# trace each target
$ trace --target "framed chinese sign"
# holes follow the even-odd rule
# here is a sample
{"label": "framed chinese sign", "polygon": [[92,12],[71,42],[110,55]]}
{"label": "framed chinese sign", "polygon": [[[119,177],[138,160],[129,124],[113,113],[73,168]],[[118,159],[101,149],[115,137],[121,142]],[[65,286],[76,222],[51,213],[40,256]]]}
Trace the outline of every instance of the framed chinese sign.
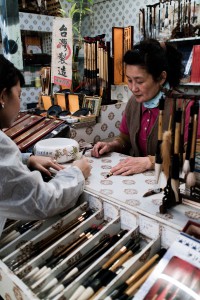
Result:
{"label": "framed chinese sign", "polygon": [[53,21],[52,44],[52,67],[51,80],[53,84],[64,86],[69,89],[71,88],[72,80],[72,57],[73,53],[72,48],[72,18],[64,18],[56,17]]}

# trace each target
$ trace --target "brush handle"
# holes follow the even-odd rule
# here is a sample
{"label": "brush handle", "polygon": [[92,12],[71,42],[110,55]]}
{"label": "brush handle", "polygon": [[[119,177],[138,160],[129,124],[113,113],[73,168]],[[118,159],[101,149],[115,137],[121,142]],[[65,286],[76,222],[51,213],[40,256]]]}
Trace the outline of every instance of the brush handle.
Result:
{"label": "brush handle", "polygon": [[191,148],[190,159],[195,157],[196,140],[197,132],[197,123],[198,125],[197,118],[198,117],[195,113],[193,121],[193,128],[192,137]]}
{"label": "brush handle", "polygon": [[93,247],[81,257],[80,258],[79,260],[75,262],[67,268],[62,271],[62,272],[58,274],[57,278],[59,281],[64,279],[64,278],[68,272],[69,272],[80,263],[83,261],[84,261],[89,257],[90,257],[106,244],[110,239],[110,236],[108,236],[106,237],[96,245]]}
{"label": "brush handle", "polygon": [[193,120],[195,111],[194,104],[190,107],[190,115],[188,129],[188,137],[186,151],[186,160],[189,160],[190,159],[191,147],[192,142],[193,130]]}
{"label": "brush handle", "polygon": [[102,266],[102,269],[105,269],[110,267],[113,263],[114,262],[126,252],[135,241],[132,238],[131,241],[130,239],[126,245],[125,245],[117,252]]}
{"label": "brush handle", "polygon": [[127,289],[126,294],[129,296],[133,296],[136,291],[147,279],[152,272],[154,270],[155,266],[153,267],[148,271],[134,284],[129,288]]}
{"label": "brush handle", "polygon": [[130,285],[135,280],[138,278],[148,269],[158,260],[162,258],[162,257],[165,253],[166,251],[165,249],[162,249],[159,251],[160,252],[156,254],[146,263],[137,271],[128,279],[126,281],[127,284]]}
{"label": "brush handle", "polygon": [[175,121],[176,123],[175,128],[175,132],[174,149],[174,154],[179,154],[180,146],[180,140],[181,126],[181,122],[182,112],[183,111],[180,110],[176,111],[175,116]]}

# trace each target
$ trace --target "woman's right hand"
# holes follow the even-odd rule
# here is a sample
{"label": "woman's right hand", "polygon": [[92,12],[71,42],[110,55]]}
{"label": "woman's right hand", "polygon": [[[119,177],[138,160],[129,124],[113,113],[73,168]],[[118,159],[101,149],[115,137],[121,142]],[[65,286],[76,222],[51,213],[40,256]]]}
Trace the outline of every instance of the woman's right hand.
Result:
{"label": "woman's right hand", "polygon": [[87,158],[85,157],[83,157],[79,160],[77,160],[73,162],[72,166],[75,166],[79,168],[82,172],[85,179],[87,179],[89,177],[91,169],[91,166]]}
{"label": "woman's right hand", "polygon": [[96,143],[91,151],[91,155],[94,157],[98,157],[97,158],[104,154],[105,153],[107,153],[111,151],[110,143],[108,142],[99,142],[97,143]]}

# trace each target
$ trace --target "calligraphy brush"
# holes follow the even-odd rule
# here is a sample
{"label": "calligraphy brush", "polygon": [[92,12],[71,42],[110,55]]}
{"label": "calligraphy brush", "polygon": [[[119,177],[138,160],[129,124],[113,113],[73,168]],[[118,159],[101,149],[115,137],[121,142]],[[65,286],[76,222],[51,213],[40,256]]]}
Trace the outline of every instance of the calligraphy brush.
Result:
{"label": "calligraphy brush", "polygon": [[[47,259],[45,263],[42,265],[46,264],[45,265],[39,272],[43,272],[43,276],[46,274],[50,273],[52,268],[53,268],[58,264],[59,264],[65,259],[67,255],[73,251],[88,239],[92,238],[94,234],[98,231],[97,228],[95,229],[91,229],[85,233],[85,232],[81,234],[77,240],[66,247],[60,251],[60,253],[56,256],[53,255]],[[42,274],[39,274],[41,279],[37,279],[37,281],[31,285],[31,289],[35,289],[38,285],[40,285],[44,278],[41,278],[41,275]]]}
{"label": "calligraphy brush", "polygon": [[96,227],[97,226],[94,226],[88,230],[80,235],[79,238],[74,241],[69,245],[68,245],[63,249],[59,252],[58,256],[50,258],[46,260],[46,266],[50,266],[52,268],[56,265],[60,263],[66,256],[69,253],[82,244],[82,243],[91,238],[101,229],[100,226]]}
{"label": "calligraphy brush", "polygon": [[[33,221],[29,222],[31,221],[28,222],[24,224],[22,224],[15,229],[13,230],[3,238],[0,241],[1,248],[2,247],[4,247],[2,246],[9,243],[30,229],[39,221]],[[41,222],[40,220],[39,222]]]}
{"label": "calligraphy brush", "polygon": [[100,272],[94,279],[90,286],[89,285],[86,289],[78,299],[79,300],[86,300],[88,299],[101,288],[105,286],[110,282],[117,276],[117,270],[121,267],[123,263],[127,261],[127,259],[134,255],[135,252],[139,249],[140,245],[137,243],[133,245],[128,252],[124,254],[121,258],[108,269],[105,269],[101,271]]}
{"label": "calligraphy brush", "polygon": [[179,200],[179,182],[180,164],[179,160],[180,142],[181,123],[182,112],[179,108],[175,113],[175,126],[174,145],[174,149],[172,158],[171,171],[171,186],[174,193],[175,199],[175,200],[178,204]]}
{"label": "calligraphy brush", "polygon": [[133,296],[139,287],[144,283],[155,268],[155,266],[154,266],[146,272],[140,279],[126,290],[124,294],[118,297],[118,300],[125,300],[129,299],[130,295],[132,298]]}
{"label": "calligraphy brush", "polygon": [[[168,128],[168,130],[163,133],[162,139],[160,147],[161,158],[160,160],[162,164],[162,168],[163,172],[167,179],[168,179],[169,175],[169,171],[171,160],[171,145],[172,141],[171,140],[172,134],[171,130],[172,124],[172,110],[171,108],[170,114]],[[157,189],[155,189],[148,192],[143,195],[143,197],[147,197],[161,192],[164,190],[161,188]],[[172,103],[171,101],[171,106],[174,105],[174,100]],[[161,135],[161,133],[158,134]]]}
{"label": "calligraphy brush", "polygon": [[180,150],[179,148],[180,156],[180,169],[184,168],[183,167],[183,161],[184,145],[184,137],[185,121],[185,110],[186,104],[185,100],[181,99],[180,99],[182,103],[182,114],[181,121],[180,138]]}
{"label": "calligraphy brush", "polygon": [[56,255],[53,254],[37,267],[38,272],[32,276],[31,280],[36,280],[36,277],[40,276],[40,274],[46,270],[50,270],[55,267],[55,265],[59,264],[65,257],[88,239],[89,239],[100,230],[100,227],[96,228],[98,227],[95,225],[94,225],[90,228],[89,228],[80,234],[74,241],[67,245],[59,251],[56,254]]}
{"label": "calligraphy brush", "polygon": [[190,159],[190,171],[187,176],[186,181],[187,186],[190,187],[194,186],[196,182],[195,173],[194,175],[195,163],[195,156],[197,137],[198,120],[199,106],[198,101],[196,101],[194,107],[193,127],[192,138],[191,146]]}
{"label": "calligraphy brush", "polygon": [[106,179],[112,176],[114,174],[112,172],[108,172],[110,173],[106,174],[104,178]]}
{"label": "calligraphy brush", "polygon": [[41,290],[41,292],[46,292],[56,285],[59,281],[67,280],[69,272],[75,268],[79,263],[87,259],[89,256],[94,254],[99,248],[103,247],[103,245],[109,241],[110,241],[110,236],[106,236],[105,238],[96,245],[93,247],[86,253],[77,261],[72,264],[72,265],[65,269],[60,273],[45,286],[44,289]]}
{"label": "calligraphy brush", "polygon": [[84,80],[83,78],[84,82],[84,85],[87,79],[87,41],[85,40],[83,44],[84,48],[84,76],[83,74],[84,78],[83,76]]}
{"label": "calligraphy brush", "polygon": [[130,277],[123,283],[116,288],[105,300],[110,300],[114,299],[122,294],[130,285],[134,283],[134,281],[141,277],[141,275],[142,275],[151,267],[163,257],[166,252],[166,249],[163,248],[157,253],[147,262],[140,268]]}
{"label": "calligraphy brush", "polygon": [[[25,257],[23,257],[16,262],[17,261],[12,261],[10,265],[10,268],[14,271],[19,268],[22,264],[26,262],[28,259],[33,258],[40,254],[40,253],[46,249],[51,245],[57,240],[73,229],[81,223],[90,216],[91,216],[92,212],[93,211],[89,210],[83,213],[77,218],[71,222],[64,225],[58,232],[54,232],[49,235],[45,238],[33,245],[33,249],[30,250],[30,252],[27,252]],[[18,271],[14,273],[18,274]]]}
{"label": "calligraphy brush", "polygon": [[168,27],[169,25],[169,21],[168,8],[168,3],[166,2],[165,18],[164,21],[164,28]]}
{"label": "calligraphy brush", "polygon": [[145,22],[145,9],[144,8],[140,9],[140,10],[142,14],[142,21],[143,35],[144,39],[146,37],[146,33]]}
{"label": "calligraphy brush", "polygon": [[171,128],[163,133],[163,141],[161,145],[161,152],[162,158],[163,164],[162,162],[163,172],[167,180],[169,177],[169,171],[171,163],[171,149],[172,139],[172,135]]}
{"label": "calligraphy brush", "polygon": [[194,110],[194,106],[195,105],[191,106],[190,111],[190,115],[188,129],[188,138],[187,142],[186,151],[185,160],[183,166],[183,171],[186,176],[189,173],[190,169],[190,156],[192,140],[193,124]]}
{"label": "calligraphy brush", "polygon": [[159,189],[151,190],[150,190],[144,194],[143,193],[143,197],[148,197],[162,192],[164,190],[161,188],[157,188]]}
{"label": "calligraphy brush", "polygon": [[159,108],[158,125],[158,137],[156,150],[155,159],[155,190],[158,186],[158,184],[161,171],[162,163],[161,151],[162,137],[163,120],[163,116],[164,106],[165,99],[162,95],[159,101]]}
{"label": "calligraphy brush", "polygon": [[[97,275],[101,269],[105,269],[109,267],[109,266],[126,252],[135,242],[135,240],[133,239],[131,239],[123,246],[108,260],[96,274]],[[75,292],[71,297],[70,300],[74,300],[80,296],[86,288],[88,285],[89,287],[92,282],[88,282],[88,280],[85,281],[87,282],[83,282],[83,284],[78,287]]]}
{"label": "calligraphy brush", "polygon": [[191,0],[189,0],[188,15],[188,32],[189,30],[188,35],[189,37],[191,34]]}
{"label": "calligraphy brush", "polygon": [[[84,270],[87,266],[91,264],[94,260],[98,258],[110,248],[120,239],[121,239],[124,234],[128,232],[125,230],[123,230],[119,232],[119,233],[115,235],[109,240],[101,247],[94,253],[91,255],[86,259],[82,261],[77,265],[75,269],[72,270],[71,275],[75,275],[75,271],[77,273],[82,269]],[[47,296],[52,297],[53,297],[58,294],[63,287],[65,288],[70,282],[71,284],[71,280],[69,280],[69,278],[70,274],[67,274],[67,275],[60,286],[59,286]]]}
{"label": "calligraphy brush", "polygon": [[[122,235],[126,234],[122,231],[122,232],[117,234],[113,236],[112,237],[106,246],[104,244],[104,249],[103,253],[117,242],[122,236],[120,235],[124,234]],[[67,274],[67,278],[66,276],[65,279],[69,278],[71,275],[69,274],[72,274],[73,276],[74,272],[75,272],[79,271],[83,266],[83,265],[87,264],[86,261],[90,261],[92,259],[93,262],[93,259],[91,255],[89,256],[91,257],[89,257],[85,260],[78,265],[80,266],[75,267],[71,272]],[[95,257],[97,256],[95,255],[99,256],[97,254],[99,250],[100,254],[103,248],[102,246],[102,248],[98,250],[94,253]]]}

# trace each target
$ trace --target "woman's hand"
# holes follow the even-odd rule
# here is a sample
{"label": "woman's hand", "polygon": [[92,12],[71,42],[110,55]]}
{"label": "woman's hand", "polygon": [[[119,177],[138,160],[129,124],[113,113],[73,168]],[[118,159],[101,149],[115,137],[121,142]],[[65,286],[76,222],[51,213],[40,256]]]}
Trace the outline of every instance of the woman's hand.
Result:
{"label": "woman's hand", "polygon": [[91,166],[87,158],[83,156],[80,160],[78,160],[74,161],[72,165],[78,167],[82,172],[85,179],[89,177],[91,169]]}
{"label": "woman's hand", "polygon": [[119,163],[109,171],[112,173],[114,174],[112,175],[120,175],[127,176],[129,175],[141,173],[147,170],[152,169],[152,164],[149,158],[150,157],[128,157]]}
{"label": "woman's hand", "polygon": [[49,168],[52,168],[56,170],[57,171],[64,169],[64,166],[58,164],[56,160],[49,157],[43,156],[35,156],[33,155],[29,157],[28,162],[28,166],[33,169],[37,170],[49,176],[51,176],[51,171],[50,173]]}
{"label": "woman's hand", "polygon": [[111,152],[111,143],[107,142],[100,142],[96,143],[91,151],[91,155],[94,157],[98,157],[97,158],[104,154],[105,153]]}

